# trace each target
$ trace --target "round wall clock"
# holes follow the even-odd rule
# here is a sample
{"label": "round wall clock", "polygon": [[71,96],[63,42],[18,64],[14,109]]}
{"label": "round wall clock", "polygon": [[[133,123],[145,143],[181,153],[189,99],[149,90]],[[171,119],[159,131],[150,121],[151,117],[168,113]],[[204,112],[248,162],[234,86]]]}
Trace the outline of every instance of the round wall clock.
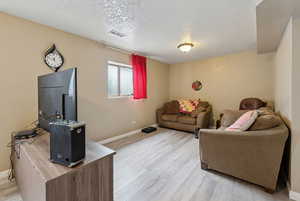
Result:
{"label": "round wall clock", "polygon": [[202,89],[202,83],[199,81],[197,80],[192,83],[192,88],[196,91],[198,91]]}
{"label": "round wall clock", "polygon": [[44,61],[48,66],[49,68],[55,72],[56,72],[61,68],[64,63],[64,59],[62,55],[56,48],[55,44],[53,44],[46,52],[44,56]]}

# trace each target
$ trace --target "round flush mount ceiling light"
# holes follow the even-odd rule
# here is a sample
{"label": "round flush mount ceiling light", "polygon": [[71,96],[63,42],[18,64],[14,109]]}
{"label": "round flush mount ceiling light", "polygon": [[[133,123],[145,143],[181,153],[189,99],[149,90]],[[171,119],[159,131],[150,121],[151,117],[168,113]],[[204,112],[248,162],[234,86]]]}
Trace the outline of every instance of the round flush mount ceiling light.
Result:
{"label": "round flush mount ceiling light", "polygon": [[192,43],[183,43],[181,44],[180,44],[176,47],[179,49],[183,52],[189,52],[194,46],[194,44]]}

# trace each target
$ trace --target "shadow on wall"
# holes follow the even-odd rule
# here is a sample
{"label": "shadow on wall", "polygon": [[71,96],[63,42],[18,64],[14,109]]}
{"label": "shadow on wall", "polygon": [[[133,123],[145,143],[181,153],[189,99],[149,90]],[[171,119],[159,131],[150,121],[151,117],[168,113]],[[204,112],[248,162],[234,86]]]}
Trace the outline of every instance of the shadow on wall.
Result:
{"label": "shadow on wall", "polygon": [[280,116],[284,121],[286,125],[289,130],[289,136],[286,143],[285,148],[283,155],[282,163],[281,164],[280,175],[286,179],[289,183],[290,186],[291,184],[291,178],[290,180],[291,172],[291,134],[290,121],[279,112],[278,113]]}

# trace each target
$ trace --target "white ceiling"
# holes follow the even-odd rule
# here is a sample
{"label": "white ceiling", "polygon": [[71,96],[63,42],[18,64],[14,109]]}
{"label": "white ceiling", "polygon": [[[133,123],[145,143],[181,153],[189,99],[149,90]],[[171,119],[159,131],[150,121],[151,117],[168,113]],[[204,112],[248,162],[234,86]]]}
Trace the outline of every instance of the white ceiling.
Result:
{"label": "white ceiling", "polygon": [[300,0],[265,0],[259,4],[256,9],[257,27],[257,47],[258,53],[265,53],[269,52],[276,51],[290,18],[292,16],[293,12],[296,7],[295,3]]}
{"label": "white ceiling", "polygon": [[[164,62],[171,63],[175,63],[188,61],[226,54],[243,50],[256,48],[256,24],[255,9],[257,0],[139,0],[135,13],[136,27],[132,33],[129,33],[127,37],[119,38],[108,34],[109,27],[105,26],[104,19],[104,15],[101,4],[103,0],[0,0],[0,10],[7,13],[24,18],[62,30],[95,40],[120,48],[133,51]],[[195,42],[195,46],[190,53],[186,54],[179,51],[176,47],[180,42],[187,42]]]}

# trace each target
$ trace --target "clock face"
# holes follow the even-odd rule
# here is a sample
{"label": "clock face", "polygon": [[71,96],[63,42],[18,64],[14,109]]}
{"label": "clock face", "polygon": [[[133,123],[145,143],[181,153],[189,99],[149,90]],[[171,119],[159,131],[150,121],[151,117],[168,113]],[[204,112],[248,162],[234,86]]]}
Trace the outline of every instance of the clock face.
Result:
{"label": "clock face", "polygon": [[46,62],[48,66],[52,67],[53,68],[57,68],[61,66],[62,66],[63,62],[63,60],[61,56],[56,52],[55,52],[48,54],[45,59]]}
{"label": "clock face", "polygon": [[54,71],[57,72],[64,63],[64,59],[63,57],[58,50],[57,50],[55,45],[53,43],[52,47],[47,50],[44,56],[44,60],[47,65]]}

